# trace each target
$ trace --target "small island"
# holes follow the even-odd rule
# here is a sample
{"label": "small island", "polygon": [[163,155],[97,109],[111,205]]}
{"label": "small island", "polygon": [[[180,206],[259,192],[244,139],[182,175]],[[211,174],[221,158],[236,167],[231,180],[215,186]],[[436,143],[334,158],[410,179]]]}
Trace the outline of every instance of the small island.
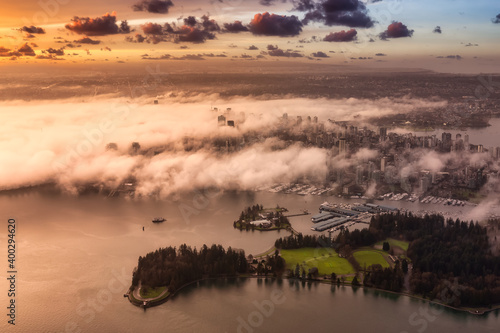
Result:
{"label": "small island", "polygon": [[290,229],[291,227],[290,223],[287,217],[282,214],[288,211],[287,209],[277,205],[276,208],[264,208],[260,203],[255,205],[251,206],[242,211],[238,220],[233,222],[234,228],[247,231],[252,230],[267,231],[271,230]]}

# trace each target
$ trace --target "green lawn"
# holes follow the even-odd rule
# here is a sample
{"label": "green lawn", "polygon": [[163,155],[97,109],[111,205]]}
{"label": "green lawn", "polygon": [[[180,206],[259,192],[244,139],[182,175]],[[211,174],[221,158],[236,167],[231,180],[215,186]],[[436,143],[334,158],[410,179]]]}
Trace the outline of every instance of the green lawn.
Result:
{"label": "green lawn", "polygon": [[152,288],[148,288],[142,287],[140,291],[140,293],[141,297],[146,298],[152,298],[157,297],[168,287],[164,286],[162,287]]}
{"label": "green lawn", "polygon": [[380,264],[382,267],[387,268],[385,267],[390,267],[389,263],[385,260],[384,256],[379,252],[375,250],[360,250],[355,252],[354,251],[353,255],[356,260],[360,265],[362,269],[367,268],[372,265],[375,264]]}
{"label": "green lawn", "polygon": [[317,267],[320,275],[329,275],[334,271],[337,275],[356,274],[354,269],[347,259],[341,258],[338,255],[335,250],[327,248],[300,248],[302,249],[285,250],[281,250],[281,256],[286,262],[287,268],[288,268],[294,271],[297,263],[307,272],[309,268]]}
{"label": "green lawn", "polygon": [[390,246],[395,246],[399,247],[405,251],[407,251],[408,250],[409,242],[397,240],[395,239],[389,238],[385,240],[377,243],[376,245],[378,245],[382,246],[385,241],[389,242]]}

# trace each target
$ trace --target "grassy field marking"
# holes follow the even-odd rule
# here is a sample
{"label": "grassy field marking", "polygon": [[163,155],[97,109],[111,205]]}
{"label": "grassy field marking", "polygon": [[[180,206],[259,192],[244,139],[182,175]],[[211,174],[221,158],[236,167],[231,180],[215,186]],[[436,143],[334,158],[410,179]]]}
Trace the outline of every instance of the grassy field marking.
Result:
{"label": "grassy field marking", "polygon": [[336,252],[332,249],[326,248],[300,248],[302,249],[285,250],[281,250],[281,255],[283,259],[285,259],[287,267],[293,271],[295,270],[297,263],[307,272],[311,267],[317,267],[320,275],[329,275],[334,272],[339,275],[355,274],[355,270],[346,258],[340,258]]}
{"label": "grassy field marking", "polygon": [[167,287],[165,286],[161,287],[153,288],[141,288],[140,292],[140,296],[144,298],[154,298],[159,296]]}
{"label": "grassy field marking", "polygon": [[385,241],[389,242],[390,246],[395,246],[399,247],[405,251],[407,251],[408,250],[409,242],[397,240],[395,239],[389,238],[385,240],[377,243],[376,242],[376,246],[382,246]]}
{"label": "grassy field marking", "polygon": [[390,267],[389,263],[385,260],[384,256],[378,251],[374,250],[359,250],[355,252],[354,251],[353,255],[356,260],[360,265],[363,269],[365,267],[367,268],[372,265],[376,264],[380,264],[383,268]]}

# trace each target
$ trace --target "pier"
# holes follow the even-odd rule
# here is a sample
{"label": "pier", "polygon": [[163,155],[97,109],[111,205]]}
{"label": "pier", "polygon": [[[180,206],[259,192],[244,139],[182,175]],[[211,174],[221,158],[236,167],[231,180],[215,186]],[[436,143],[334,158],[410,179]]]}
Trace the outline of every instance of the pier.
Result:
{"label": "pier", "polygon": [[286,215],[284,216],[288,218],[291,217],[301,216],[308,215],[310,214],[307,210],[301,213],[294,214],[288,215]]}

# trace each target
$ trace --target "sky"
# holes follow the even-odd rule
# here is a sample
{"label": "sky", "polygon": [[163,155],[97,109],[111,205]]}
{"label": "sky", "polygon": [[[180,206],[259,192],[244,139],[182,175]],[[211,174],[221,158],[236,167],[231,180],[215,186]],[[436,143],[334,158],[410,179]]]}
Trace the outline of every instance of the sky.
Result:
{"label": "sky", "polygon": [[12,1],[1,0],[0,25],[0,68],[24,65],[69,66],[88,63],[105,64],[175,63],[181,68],[203,61],[219,68],[226,68],[276,61],[289,63],[291,68],[298,63],[313,63],[351,67],[399,68],[421,68],[444,72],[478,73],[483,72],[500,73],[500,2],[492,0],[441,0],[437,1],[423,0],[108,0],[34,0]]}

